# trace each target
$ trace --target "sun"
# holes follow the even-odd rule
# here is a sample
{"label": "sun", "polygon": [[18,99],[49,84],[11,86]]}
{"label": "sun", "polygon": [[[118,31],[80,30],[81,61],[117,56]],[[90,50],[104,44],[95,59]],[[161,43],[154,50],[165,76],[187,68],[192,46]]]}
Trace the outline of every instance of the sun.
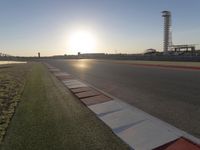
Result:
{"label": "sun", "polygon": [[92,53],[96,52],[94,50],[96,46],[96,40],[94,36],[91,32],[82,30],[74,32],[70,35],[69,40],[69,46],[70,50],[77,53],[77,52],[86,53]]}

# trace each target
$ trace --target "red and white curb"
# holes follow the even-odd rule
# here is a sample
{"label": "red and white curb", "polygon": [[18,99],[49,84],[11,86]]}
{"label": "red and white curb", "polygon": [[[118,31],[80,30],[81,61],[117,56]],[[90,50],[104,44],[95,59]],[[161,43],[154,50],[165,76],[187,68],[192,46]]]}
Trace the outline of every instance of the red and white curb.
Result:
{"label": "red and white curb", "polygon": [[103,121],[106,125],[110,127],[112,131],[133,149],[138,150],[152,150],[150,149],[159,150],[200,150],[200,139],[197,138],[157,118],[150,115],[139,109],[135,107],[125,103],[109,94],[102,91],[88,84],[73,78],[73,76],[65,72],[62,72],[58,69],[48,64],[46,64],[49,69],[71,92],[84,104],[92,111],[96,114],[97,117]]}

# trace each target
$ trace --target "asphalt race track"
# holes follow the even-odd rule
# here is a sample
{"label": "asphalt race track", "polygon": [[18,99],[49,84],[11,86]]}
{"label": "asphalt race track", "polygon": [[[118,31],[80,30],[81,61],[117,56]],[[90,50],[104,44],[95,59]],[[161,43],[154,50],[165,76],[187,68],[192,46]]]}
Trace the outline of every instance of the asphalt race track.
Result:
{"label": "asphalt race track", "polygon": [[52,65],[58,68],[62,71],[65,71],[86,82],[118,98],[143,110],[148,113],[161,119],[200,138],[200,70],[181,69],[144,66],[136,66],[128,64],[111,61],[83,60],[48,60],[47,62]]}

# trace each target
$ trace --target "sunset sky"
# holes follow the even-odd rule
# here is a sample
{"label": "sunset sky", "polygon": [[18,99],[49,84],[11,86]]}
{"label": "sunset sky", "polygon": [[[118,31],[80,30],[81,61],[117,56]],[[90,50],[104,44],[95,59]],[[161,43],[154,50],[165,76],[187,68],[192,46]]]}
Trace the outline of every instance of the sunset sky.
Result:
{"label": "sunset sky", "polygon": [[163,31],[163,19],[161,16],[161,11],[166,10],[171,11],[172,15],[173,44],[200,44],[200,0],[114,0],[0,0],[0,51],[11,55],[26,56],[35,56],[39,51],[43,57],[44,56],[70,54],[76,54],[80,51],[81,53],[92,52],[117,53],[142,53],[145,49],[152,48],[162,51]]}

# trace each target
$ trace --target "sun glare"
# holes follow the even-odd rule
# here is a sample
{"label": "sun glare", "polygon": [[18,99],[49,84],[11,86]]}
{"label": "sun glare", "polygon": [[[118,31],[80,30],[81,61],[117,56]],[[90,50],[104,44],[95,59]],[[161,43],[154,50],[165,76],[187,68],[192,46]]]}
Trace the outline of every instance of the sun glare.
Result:
{"label": "sun glare", "polygon": [[90,32],[86,31],[78,31],[73,33],[72,33],[69,39],[69,46],[70,50],[77,53],[77,52],[86,53],[94,53],[94,51],[96,44],[96,40],[94,36]]}

